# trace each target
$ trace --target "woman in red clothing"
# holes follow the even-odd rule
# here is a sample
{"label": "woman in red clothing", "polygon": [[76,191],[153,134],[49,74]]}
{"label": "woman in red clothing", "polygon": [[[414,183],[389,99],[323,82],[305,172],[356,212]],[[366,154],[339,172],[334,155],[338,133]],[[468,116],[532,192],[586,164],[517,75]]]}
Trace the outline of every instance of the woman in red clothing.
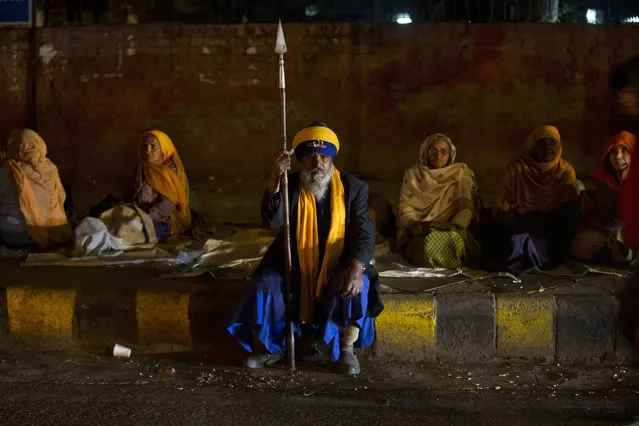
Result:
{"label": "woman in red clothing", "polygon": [[590,262],[615,263],[620,264],[629,263],[632,259],[632,251],[626,243],[623,235],[619,212],[621,189],[625,186],[631,167],[631,157],[635,151],[635,137],[631,132],[623,131],[612,136],[607,142],[599,169],[589,175],[594,183],[594,191],[584,196],[581,208],[579,224],[572,243],[571,252],[576,259]]}

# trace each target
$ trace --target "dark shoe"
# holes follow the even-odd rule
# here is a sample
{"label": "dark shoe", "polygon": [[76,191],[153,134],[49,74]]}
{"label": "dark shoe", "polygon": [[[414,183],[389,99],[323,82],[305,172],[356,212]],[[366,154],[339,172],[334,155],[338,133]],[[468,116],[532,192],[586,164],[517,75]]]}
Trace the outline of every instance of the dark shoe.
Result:
{"label": "dark shoe", "polygon": [[278,354],[258,354],[252,355],[246,358],[245,362],[245,366],[252,369],[257,369],[272,365],[280,361],[283,357],[283,353]]}
{"label": "dark shoe", "polygon": [[360,374],[360,365],[354,353],[352,345],[349,347],[342,347],[338,363],[340,372],[348,376],[352,376]]}
{"label": "dark shoe", "polygon": [[324,341],[320,340],[316,340],[310,345],[308,353],[307,353],[302,356],[302,360],[308,362],[326,362],[330,361],[330,351],[328,345]]}

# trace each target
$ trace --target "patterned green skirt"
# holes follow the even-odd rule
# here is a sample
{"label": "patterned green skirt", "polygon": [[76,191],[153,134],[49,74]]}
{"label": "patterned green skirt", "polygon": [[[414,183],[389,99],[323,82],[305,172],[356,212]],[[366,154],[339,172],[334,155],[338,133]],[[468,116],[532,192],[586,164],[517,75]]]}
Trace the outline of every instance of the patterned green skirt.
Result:
{"label": "patterned green skirt", "polygon": [[425,236],[413,236],[406,246],[404,254],[407,260],[413,264],[422,267],[455,269],[461,267],[468,258],[474,256],[479,253],[479,244],[466,230],[450,230],[446,231],[432,230]]}

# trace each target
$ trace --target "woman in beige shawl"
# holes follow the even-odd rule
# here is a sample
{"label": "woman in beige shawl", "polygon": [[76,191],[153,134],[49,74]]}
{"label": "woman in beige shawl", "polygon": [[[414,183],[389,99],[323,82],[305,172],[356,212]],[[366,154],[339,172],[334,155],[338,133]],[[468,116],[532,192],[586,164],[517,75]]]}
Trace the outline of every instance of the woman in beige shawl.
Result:
{"label": "woman in beige shawl", "polygon": [[67,220],[64,205],[66,195],[59,177],[57,167],[46,157],[47,149],[43,139],[34,131],[26,129],[13,132],[5,152],[6,158],[2,165],[0,182],[2,177],[8,178],[10,185],[6,185],[0,196],[3,200],[2,204],[6,208],[13,206],[13,212],[0,212],[0,234],[13,235],[26,232],[31,241],[40,249],[49,249],[63,244],[72,240],[73,234]]}
{"label": "woman in beige shawl", "polygon": [[456,149],[450,138],[442,134],[432,134],[420,146],[418,163],[405,171],[399,199],[399,212],[400,226],[398,234],[398,245],[410,262],[419,266],[432,267],[457,268],[471,255],[478,251],[478,244],[466,230],[478,213],[479,199],[474,173],[463,163],[455,163]]}

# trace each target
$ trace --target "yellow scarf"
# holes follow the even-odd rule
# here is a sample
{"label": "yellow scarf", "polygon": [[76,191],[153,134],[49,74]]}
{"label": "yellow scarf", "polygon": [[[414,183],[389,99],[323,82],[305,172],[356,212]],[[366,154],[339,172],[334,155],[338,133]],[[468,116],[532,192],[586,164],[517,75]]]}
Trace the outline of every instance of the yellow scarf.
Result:
{"label": "yellow scarf", "polygon": [[312,323],[313,317],[313,309],[316,297],[320,296],[329,279],[329,274],[338,261],[344,246],[346,212],[344,196],[344,187],[338,170],[334,169],[330,190],[331,204],[331,224],[326,243],[324,258],[319,270],[319,242],[316,204],[314,196],[306,185],[302,182],[299,196],[297,212],[297,242],[298,254],[301,272],[300,311],[300,318],[302,323]]}

